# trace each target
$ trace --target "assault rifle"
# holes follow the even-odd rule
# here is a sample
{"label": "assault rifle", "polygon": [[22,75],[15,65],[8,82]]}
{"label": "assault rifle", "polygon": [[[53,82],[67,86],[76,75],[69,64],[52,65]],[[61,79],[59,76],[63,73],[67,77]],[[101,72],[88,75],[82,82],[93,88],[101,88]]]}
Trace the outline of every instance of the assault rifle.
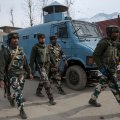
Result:
{"label": "assault rifle", "polygon": [[5,75],[4,78],[4,95],[5,99],[6,97],[11,95],[10,88],[10,81],[8,75]]}

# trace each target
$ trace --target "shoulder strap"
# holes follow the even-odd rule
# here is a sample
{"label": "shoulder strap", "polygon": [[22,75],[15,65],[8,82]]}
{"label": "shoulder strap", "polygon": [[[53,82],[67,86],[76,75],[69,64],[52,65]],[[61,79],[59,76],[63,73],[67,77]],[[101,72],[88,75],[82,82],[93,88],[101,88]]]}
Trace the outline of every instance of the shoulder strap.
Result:
{"label": "shoulder strap", "polygon": [[57,43],[57,46],[60,47],[61,47],[60,44]]}
{"label": "shoulder strap", "polygon": [[44,53],[44,63],[46,59],[46,52],[47,46],[45,46]]}
{"label": "shoulder strap", "polygon": [[8,71],[9,71],[14,60],[18,53],[18,46],[17,46],[14,56],[13,56],[11,61],[8,67]]}

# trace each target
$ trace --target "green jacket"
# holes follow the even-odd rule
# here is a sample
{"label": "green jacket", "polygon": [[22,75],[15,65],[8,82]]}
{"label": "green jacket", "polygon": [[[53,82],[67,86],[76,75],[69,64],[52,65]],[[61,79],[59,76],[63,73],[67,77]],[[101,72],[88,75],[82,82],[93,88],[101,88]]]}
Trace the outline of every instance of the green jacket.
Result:
{"label": "green jacket", "polygon": [[99,69],[100,68],[105,67],[109,68],[113,67],[114,68],[116,66],[117,62],[118,61],[120,56],[116,47],[115,45],[114,47],[112,40],[109,39],[111,38],[104,38],[102,39],[101,39],[97,45],[97,46],[94,51],[93,56],[96,63]]}
{"label": "green jacket", "polygon": [[33,74],[34,72],[34,68],[36,61],[39,66],[44,66],[48,71],[51,63],[54,67],[55,66],[55,62],[51,53],[46,45],[42,45],[39,43],[38,43],[34,45],[31,51],[30,60],[30,66]]}

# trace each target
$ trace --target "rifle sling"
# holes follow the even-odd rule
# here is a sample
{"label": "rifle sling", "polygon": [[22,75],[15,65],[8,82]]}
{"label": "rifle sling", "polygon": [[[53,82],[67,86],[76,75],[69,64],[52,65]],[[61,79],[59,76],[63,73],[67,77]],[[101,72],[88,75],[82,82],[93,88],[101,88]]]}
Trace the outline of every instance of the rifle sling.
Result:
{"label": "rifle sling", "polygon": [[8,67],[8,71],[9,71],[11,67],[14,60],[18,53],[18,46],[17,46],[14,56],[13,56],[11,61]]}

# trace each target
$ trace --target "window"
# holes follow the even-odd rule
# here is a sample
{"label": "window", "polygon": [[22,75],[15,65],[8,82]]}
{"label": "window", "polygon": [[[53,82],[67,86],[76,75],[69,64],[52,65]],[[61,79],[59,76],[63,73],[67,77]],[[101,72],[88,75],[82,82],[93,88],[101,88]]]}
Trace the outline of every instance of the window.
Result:
{"label": "window", "polygon": [[27,36],[23,36],[23,39],[29,39],[29,35],[25,35]]}
{"label": "window", "polygon": [[73,32],[76,34],[80,37],[96,37],[100,36],[100,35],[95,25],[90,23],[89,24],[84,22],[85,23],[78,21],[73,21],[73,26],[75,31]]}
{"label": "window", "polygon": [[67,27],[66,25],[60,25],[58,31],[58,37],[64,38],[68,38]]}
{"label": "window", "polygon": [[34,34],[34,38],[37,38],[37,34]]}
{"label": "window", "polygon": [[68,38],[67,25],[65,21],[64,23],[61,23],[53,25],[52,24],[51,35],[57,35],[58,38]]}

